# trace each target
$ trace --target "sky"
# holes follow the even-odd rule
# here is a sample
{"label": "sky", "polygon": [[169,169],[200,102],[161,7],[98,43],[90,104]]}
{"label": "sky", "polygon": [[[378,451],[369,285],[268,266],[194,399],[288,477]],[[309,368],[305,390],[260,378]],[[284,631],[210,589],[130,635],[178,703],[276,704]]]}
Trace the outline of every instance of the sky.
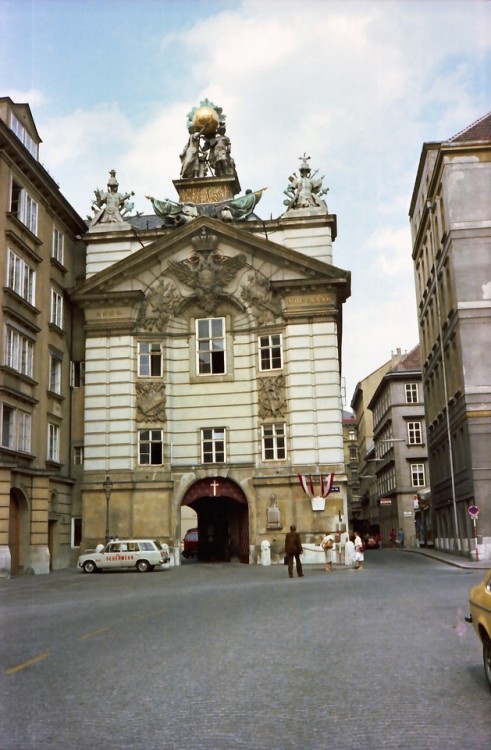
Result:
{"label": "sky", "polygon": [[114,0],[0,0],[0,95],[29,104],[42,142],[39,158],[81,217],[89,216],[94,189],[106,187],[109,169],[116,169],[121,192],[135,191],[135,210],[153,213],[145,195],[177,200],[172,180],[179,178],[179,154],[187,141],[186,117],[205,97],[223,109],[242,191],[268,187],[255,211],[263,219],[281,216],[289,176],[299,168],[299,157],[307,153],[312,168],[323,178],[329,212],[337,215],[338,235],[333,248],[333,264],[352,273],[352,294],[344,306],[342,365],[348,408],[358,381],[388,361],[395,350],[409,351],[419,343],[408,212],[423,143],[447,140],[491,110],[491,1],[483,0]]}

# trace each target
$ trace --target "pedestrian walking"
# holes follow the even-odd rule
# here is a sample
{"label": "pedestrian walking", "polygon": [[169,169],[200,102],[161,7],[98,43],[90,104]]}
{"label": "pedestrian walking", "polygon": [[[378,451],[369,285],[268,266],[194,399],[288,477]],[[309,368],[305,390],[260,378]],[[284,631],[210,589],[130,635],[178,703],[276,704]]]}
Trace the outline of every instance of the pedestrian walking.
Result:
{"label": "pedestrian walking", "polygon": [[359,570],[363,569],[364,561],[364,548],[363,543],[358,533],[359,532],[355,532],[355,537],[354,541],[355,553],[354,557],[355,565],[355,569]]}
{"label": "pedestrian walking", "polygon": [[355,547],[354,543],[355,535],[351,534],[347,540],[345,544],[345,565],[347,565],[351,568],[353,568],[355,551]]}
{"label": "pedestrian walking", "polygon": [[404,532],[402,528],[400,528],[397,537],[397,542],[398,544],[400,549],[404,548],[405,536]]}
{"label": "pedestrian walking", "polygon": [[396,539],[396,532],[394,528],[392,528],[389,535],[390,546],[392,549],[395,545]]}
{"label": "pedestrian walking", "polygon": [[332,564],[333,553],[334,541],[333,537],[327,532],[322,540],[321,545],[324,551],[325,555],[325,570],[328,572],[332,572],[333,569]]}
{"label": "pedestrian walking", "polygon": [[301,554],[303,554],[303,548],[301,542],[300,535],[296,530],[296,526],[291,524],[290,530],[285,536],[285,554],[287,558],[288,572],[290,578],[293,578],[293,562],[295,558],[298,577],[303,577],[303,573],[302,564],[300,558]]}

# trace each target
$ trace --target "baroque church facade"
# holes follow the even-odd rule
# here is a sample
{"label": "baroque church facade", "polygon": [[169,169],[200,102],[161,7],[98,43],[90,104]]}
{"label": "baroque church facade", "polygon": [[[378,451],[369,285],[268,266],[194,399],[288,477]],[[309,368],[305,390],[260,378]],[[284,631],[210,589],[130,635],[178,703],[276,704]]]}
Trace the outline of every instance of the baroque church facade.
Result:
{"label": "baroque church facade", "polygon": [[[188,141],[181,155],[181,173],[174,182],[178,201],[149,197],[153,214],[132,216],[131,193],[120,193],[116,172],[111,170],[106,191],[97,191],[89,227],[83,236],[86,272],[64,296],[72,317],[71,369],[75,376],[70,397],[71,517],[80,520],[80,539],[52,568],[74,563],[80,548],[92,547],[109,537],[155,537],[172,547],[178,565],[181,540],[181,509],[187,505],[196,512],[200,560],[255,563],[266,540],[279,558],[280,547],[273,542],[295,523],[305,543],[316,542],[326,530],[339,534],[347,525],[346,477],[343,450],[341,379],[342,306],[350,294],[350,274],[332,264],[337,222],[322,197],[326,192],[304,155],[286,190],[285,212],[278,218],[262,221],[255,212],[263,191],[242,194],[221,109],[206,99],[187,116]],[[34,572],[48,572],[45,565],[35,565],[28,547],[23,551]]]}

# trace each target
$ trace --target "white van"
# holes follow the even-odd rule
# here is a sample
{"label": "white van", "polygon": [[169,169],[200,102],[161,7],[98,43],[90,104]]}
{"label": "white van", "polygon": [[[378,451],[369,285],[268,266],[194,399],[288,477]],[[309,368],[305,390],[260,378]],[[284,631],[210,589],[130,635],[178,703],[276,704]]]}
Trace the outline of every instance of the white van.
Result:
{"label": "white van", "polygon": [[127,540],[110,541],[106,546],[100,545],[94,550],[86,552],[78,558],[78,566],[86,573],[93,573],[107,569],[115,570],[126,568],[135,568],[140,572],[152,571],[157,566],[161,566],[170,562],[169,548],[167,544],[162,544],[156,540],[144,539],[135,539]]}

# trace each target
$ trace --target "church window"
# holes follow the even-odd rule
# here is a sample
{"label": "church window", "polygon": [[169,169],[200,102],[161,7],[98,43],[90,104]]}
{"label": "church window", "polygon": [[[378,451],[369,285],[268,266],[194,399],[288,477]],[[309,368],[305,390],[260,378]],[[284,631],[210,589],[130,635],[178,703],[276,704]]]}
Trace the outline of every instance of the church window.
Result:
{"label": "church window", "polygon": [[138,377],[162,377],[163,371],[163,363],[162,346],[160,342],[138,342]]}
{"label": "church window", "polygon": [[206,375],[223,374],[226,372],[225,341],[225,318],[208,318],[206,319],[197,319],[196,324],[197,350],[197,369],[199,375]]}
{"label": "church window", "polygon": [[263,460],[281,460],[286,458],[286,425],[283,423],[263,424],[261,428],[262,436],[262,444]]}
{"label": "church window", "polygon": [[225,444],[225,428],[203,428],[201,431],[201,441],[202,463],[222,463],[226,461]]}
{"label": "church window", "polygon": [[12,290],[32,305],[35,303],[35,272],[24,260],[9,249],[8,254],[7,283],[7,287]]}
{"label": "church window", "polygon": [[139,465],[163,465],[163,430],[158,429],[152,430],[139,430]]}
{"label": "church window", "polygon": [[282,360],[282,338],[281,334],[276,334],[272,335],[259,336],[259,347],[260,369],[262,371],[278,369],[281,369],[283,365]]}

